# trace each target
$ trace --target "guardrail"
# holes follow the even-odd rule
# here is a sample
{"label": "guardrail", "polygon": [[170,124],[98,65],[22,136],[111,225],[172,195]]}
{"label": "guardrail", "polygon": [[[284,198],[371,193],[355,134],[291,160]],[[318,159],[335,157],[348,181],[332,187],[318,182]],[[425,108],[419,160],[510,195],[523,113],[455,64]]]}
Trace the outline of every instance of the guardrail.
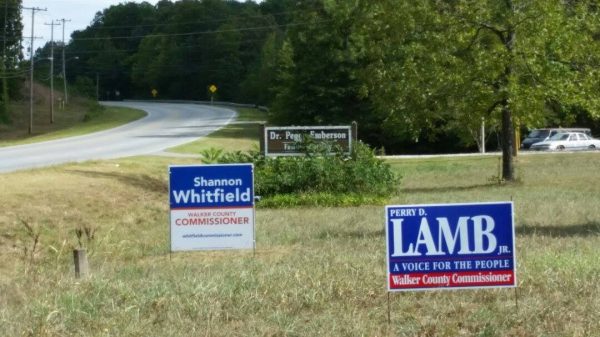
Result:
{"label": "guardrail", "polygon": [[246,108],[254,108],[263,111],[268,112],[269,108],[265,106],[261,106],[256,104],[248,104],[238,103],[219,101],[207,101],[185,100],[154,100],[132,99],[126,99],[122,101],[133,102],[146,102],[169,103],[175,103],[190,104],[211,105],[224,106]]}

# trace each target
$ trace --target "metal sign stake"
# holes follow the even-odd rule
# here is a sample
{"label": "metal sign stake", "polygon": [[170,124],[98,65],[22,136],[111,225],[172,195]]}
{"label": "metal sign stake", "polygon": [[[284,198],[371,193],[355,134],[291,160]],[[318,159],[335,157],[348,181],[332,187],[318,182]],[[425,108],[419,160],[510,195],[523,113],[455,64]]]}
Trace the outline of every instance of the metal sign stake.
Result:
{"label": "metal sign stake", "polygon": [[519,309],[518,300],[518,290],[516,286],[514,289],[514,293],[515,305],[517,313],[518,313]]}
{"label": "metal sign stake", "polygon": [[391,304],[390,297],[390,293],[388,290],[387,295],[387,309],[388,327],[388,332],[391,328]]}

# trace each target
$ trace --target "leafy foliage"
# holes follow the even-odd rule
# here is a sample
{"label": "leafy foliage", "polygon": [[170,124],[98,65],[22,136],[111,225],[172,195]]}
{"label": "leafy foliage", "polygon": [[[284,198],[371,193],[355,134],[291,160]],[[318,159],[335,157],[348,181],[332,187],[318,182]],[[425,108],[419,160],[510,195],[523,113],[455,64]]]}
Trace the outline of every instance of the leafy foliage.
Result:
{"label": "leafy foliage", "polygon": [[369,0],[265,0],[260,3],[217,0],[175,2],[164,0],[154,5],[129,2],[107,8],[99,14],[88,28],[73,35],[67,53],[80,56],[69,73],[71,84],[78,76],[93,79],[99,74],[101,99],[138,97],[151,98],[151,89],[157,89],[157,99],[210,99],[209,86],[214,83],[218,88],[215,99],[266,105],[270,107],[269,123],[284,125],[343,124],[358,121],[361,140],[394,153],[423,151],[448,152],[473,148],[479,136],[481,121],[485,120],[486,128],[500,134],[506,161],[510,160],[513,129],[546,126],[570,126],[579,121],[589,121],[600,118],[600,100],[597,94],[600,88],[600,15],[596,1],[517,0],[449,1]]}
{"label": "leafy foliage", "polygon": [[468,138],[484,118],[492,125],[501,125],[503,156],[503,178],[513,181],[512,156],[513,127],[523,124],[528,126],[545,125],[548,107],[553,103],[582,105],[593,115],[598,115],[598,34],[600,16],[592,2],[559,2],[552,0],[466,1],[442,2],[433,0],[418,2],[380,0],[374,3],[370,2],[365,14],[371,24],[367,26],[369,63],[363,75],[367,84],[365,92],[372,98],[379,112],[386,113],[386,123],[393,128],[404,127],[417,132],[424,127],[432,128],[440,121],[444,121],[444,125],[469,131],[461,134]]}
{"label": "leafy foliage", "polygon": [[200,154],[202,155],[202,160],[204,163],[211,164],[218,162],[220,158],[221,158],[223,154],[223,150],[222,149],[214,148],[207,148],[209,149],[202,150]]}
{"label": "leafy foliage", "polygon": [[22,58],[21,45],[22,28],[21,13],[20,14],[22,0],[3,0],[0,4],[0,23],[1,21],[0,40],[2,47],[0,65],[0,124],[10,122],[9,109],[9,100],[17,96],[22,85],[21,76],[25,73],[17,67]]}
{"label": "leafy foliage", "polygon": [[[259,61],[263,46],[270,35],[277,32],[276,15],[270,13],[267,4],[260,6],[253,2],[240,3],[232,1],[211,0],[207,1],[160,1],[155,7],[146,2],[138,3],[130,2],[112,6],[99,13],[89,27],[72,35],[72,42],[68,47],[68,54],[81,56],[81,66],[74,69],[69,76],[83,75],[93,78],[99,73],[102,98],[108,99],[136,97],[151,98],[153,89],[157,90],[159,99],[188,99],[205,100],[211,97],[207,89],[212,83],[218,87],[217,98],[221,100],[239,101],[248,91],[242,92],[243,79],[265,71]],[[114,96],[118,90],[120,97]]]}
{"label": "leafy foliage", "polygon": [[350,155],[346,155],[337,149],[334,154],[328,154],[329,150],[326,146],[316,144],[306,143],[304,147],[305,155],[294,157],[265,157],[256,151],[246,152],[231,152],[222,155],[218,161],[224,163],[252,162],[255,166],[255,193],[265,199],[265,204],[272,205],[330,205],[354,205],[364,203],[378,203],[396,193],[400,179],[383,160],[376,158],[373,150],[361,143],[355,145]]}

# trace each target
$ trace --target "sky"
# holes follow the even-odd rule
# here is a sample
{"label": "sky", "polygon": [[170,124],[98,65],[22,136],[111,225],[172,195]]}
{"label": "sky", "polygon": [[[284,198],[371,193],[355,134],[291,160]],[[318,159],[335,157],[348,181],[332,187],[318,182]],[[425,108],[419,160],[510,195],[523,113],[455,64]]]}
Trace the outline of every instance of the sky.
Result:
{"label": "sky", "polygon": [[[50,23],[61,19],[72,20],[65,23],[65,39],[68,44],[70,36],[73,31],[85,29],[92,21],[96,13],[114,5],[125,2],[136,2],[140,3],[144,1],[104,0],[22,0],[23,7],[31,8],[35,7],[43,9],[47,9],[47,11],[36,11],[34,21],[34,34],[37,38],[34,41],[34,49],[42,47],[51,39],[51,26],[43,23]],[[23,33],[23,40],[25,57],[29,59],[29,50],[31,31],[31,10],[22,10],[22,17],[24,26]],[[54,26],[54,39],[58,41],[62,41],[62,25],[58,26]],[[159,0],[147,0],[145,1],[155,5]]]}

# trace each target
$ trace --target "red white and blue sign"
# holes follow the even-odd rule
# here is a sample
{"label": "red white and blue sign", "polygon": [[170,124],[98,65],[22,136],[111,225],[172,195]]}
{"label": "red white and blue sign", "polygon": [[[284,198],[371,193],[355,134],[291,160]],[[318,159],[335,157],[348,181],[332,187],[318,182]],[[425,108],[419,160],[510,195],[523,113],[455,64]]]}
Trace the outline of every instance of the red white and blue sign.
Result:
{"label": "red white and blue sign", "polygon": [[417,205],[402,205],[386,206],[386,230],[388,291],[394,291],[481,288],[516,287],[516,272],[513,203],[509,202],[489,203]]}
{"label": "red white and blue sign", "polygon": [[254,249],[254,224],[255,220],[254,205],[254,181],[252,164],[231,164],[222,165],[169,166],[170,229],[171,243],[171,251],[204,250],[235,249]]}

